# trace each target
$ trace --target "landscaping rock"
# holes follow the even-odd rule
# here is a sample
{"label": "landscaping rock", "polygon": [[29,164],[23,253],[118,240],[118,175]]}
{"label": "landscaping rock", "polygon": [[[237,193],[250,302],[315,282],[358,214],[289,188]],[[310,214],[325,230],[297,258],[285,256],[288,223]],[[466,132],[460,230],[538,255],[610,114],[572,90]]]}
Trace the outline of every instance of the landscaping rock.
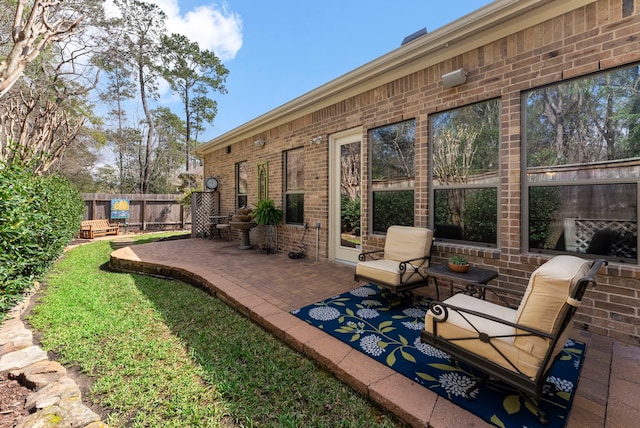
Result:
{"label": "landscaping rock", "polygon": [[95,427],[107,426],[103,424],[94,425],[100,422],[100,417],[95,413],[83,405],[79,396],[61,399],[58,403],[47,407],[22,419],[16,426],[16,428],[61,428],[84,427],[90,424]]}
{"label": "landscaping rock", "polygon": [[0,357],[4,355],[33,345],[33,335],[31,331],[25,328],[23,323],[19,320],[10,320],[4,323],[0,329]]}
{"label": "landscaping rock", "polygon": [[59,362],[55,361],[44,360],[31,365],[22,369],[14,370],[9,373],[9,378],[17,380],[22,385],[32,390],[38,390],[48,385],[57,381],[66,376],[67,370]]}
{"label": "landscaping rock", "polygon": [[0,372],[23,368],[40,361],[48,359],[47,353],[38,346],[31,346],[26,348],[12,352],[10,352],[0,357]]}
{"label": "landscaping rock", "polygon": [[74,381],[68,377],[65,376],[58,380],[58,381],[48,385],[27,397],[25,407],[30,411],[43,409],[59,402],[63,399],[70,398],[77,398],[80,402],[81,394],[80,389]]}

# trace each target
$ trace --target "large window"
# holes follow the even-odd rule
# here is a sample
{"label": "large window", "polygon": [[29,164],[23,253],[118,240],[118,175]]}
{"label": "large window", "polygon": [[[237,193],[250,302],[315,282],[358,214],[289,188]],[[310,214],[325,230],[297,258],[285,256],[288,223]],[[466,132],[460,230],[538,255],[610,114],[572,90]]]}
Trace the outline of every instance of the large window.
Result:
{"label": "large window", "polygon": [[247,189],[248,175],[248,165],[246,161],[236,163],[236,208],[247,207],[248,203]]}
{"label": "large window", "polygon": [[414,226],[415,148],[415,119],[370,130],[371,151],[372,227],[373,233],[386,233],[387,228],[392,225],[399,225]]}
{"label": "large window", "polygon": [[289,224],[304,224],[304,181],[305,173],[304,152],[303,148],[300,148],[284,152],[284,159],[286,175],[285,186],[285,221]]}
{"label": "large window", "polygon": [[525,146],[527,213],[525,230],[528,236],[528,250],[535,252],[560,252],[594,254],[614,260],[630,262],[637,261],[638,234],[637,230],[640,163],[640,70],[637,65],[530,91],[524,94],[525,124]]}
{"label": "large window", "polygon": [[437,114],[431,115],[431,161],[433,201],[432,212],[435,234],[437,238],[459,241],[465,241],[493,246],[497,244],[498,194],[500,103],[496,100],[484,102]]}

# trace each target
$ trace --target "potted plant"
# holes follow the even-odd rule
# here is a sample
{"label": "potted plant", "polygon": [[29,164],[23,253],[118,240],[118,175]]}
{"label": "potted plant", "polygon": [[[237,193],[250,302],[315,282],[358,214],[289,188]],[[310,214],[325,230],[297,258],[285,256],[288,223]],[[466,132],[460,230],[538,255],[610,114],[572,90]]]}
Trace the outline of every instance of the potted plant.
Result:
{"label": "potted plant", "polygon": [[264,199],[259,201],[256,206],[250,214],[250,215],[258,225],[265,225],[265,231],[263,243],[260,248],[268,253],[277,250],[277,225],[283,220],[283,212],[281,208],[276,207],[274,201],[270,199]]}
{"label": "potted plant", "polygon": [[469,264],[466,258],[462,256],[458,255],[452,257],[449,261],[448,265],[450,270],[454,272],[463,273],[467,272],[469,268]]}
{"label": "potted plant", "polygon": [[264,199],[260,201],[249,215],[253,218],[258,225],[277,225],[282,221],[283,217],[283,212],[280,208],[276,207],[273,200],[269,199]]}

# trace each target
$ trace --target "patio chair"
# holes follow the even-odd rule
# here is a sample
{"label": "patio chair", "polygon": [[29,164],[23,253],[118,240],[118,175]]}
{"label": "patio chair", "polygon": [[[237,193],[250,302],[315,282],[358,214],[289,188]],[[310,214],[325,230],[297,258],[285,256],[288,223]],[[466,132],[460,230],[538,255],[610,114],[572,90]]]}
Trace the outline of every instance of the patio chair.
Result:
{"label": "patio chair", "polygon": [[425,228],[402,226],[390,226],[387,231],[384,249],[375,251],[366,252],[359,255],[359,261],[356,266],[355,280],[367,281],[389,290],[395,294],[401,292],[428,285],[428,278],[424,271],[429,265],[433,240],[433,231]]}
{"label": "patio chair", "polygon": [[227,241],[231,241],[230,223],[228,222],[230,221],[232,216],[230,214],[229,216],[225,218],[220,220],[216,225],[216,231],[219,238],[221,239],[225,238]]}
{"label": "patio chair", "polygon": [[[433,302],[425,318],[425,327],[421,332],[421,340],[449,354],[452,360],[466,363],[486,374],[466,391],[466,397],[471,399],[471,393],[488,379],[498,379],[520,391],[522,396],[536,411],[541,423],[548,424],[548,418],[535,403],[541,399],[549,370],[561,353],[571,331],[573,317],[589,284],[596,286],[595,276],[600,267],[607,264],[605,260],[588,261],[574,256],[562,255],[553,258],[533,272],[524,293],[507,293],[522,295],[519,308],[510,308],[464,294],[457,294],[441,302]],[[498,288],[477,283],[481,287],[497,292]]]}

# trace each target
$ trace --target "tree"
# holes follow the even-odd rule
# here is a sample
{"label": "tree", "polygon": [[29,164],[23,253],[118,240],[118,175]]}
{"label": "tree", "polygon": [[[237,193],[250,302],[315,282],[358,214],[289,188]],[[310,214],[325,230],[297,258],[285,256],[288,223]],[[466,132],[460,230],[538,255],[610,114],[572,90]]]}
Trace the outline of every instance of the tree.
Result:
{"label": "tree", "polygon": [[188,172],[190,164],[193,128],[200,129],[203,121],[212,122],[215,116],[217,107],[215,101],[205,96],[211,90],[226,93],[224,84],[228,71],[213,52],[206,50],[200,50],[198,42],[192,42],[185,36],[178,34],[172,34],[168,36],[163,36],[161,49],[162,61],[161,73],[175,93],[179,95],[182,100],[186,126],[185,133],[185,167]]}
{"label": "tree", "polygon": [[376,180],[387,180],[411,178],[415,178],[415,121],[411,120],[381,127],[372,131],[373,142],[372,151],[372,177]]}
{"label": "tree", "polygon": [[112,107],[107,116],[115,122],[116,130],[107,132],[108,139],[115,149],[120,193],[126,193],[125,189],[126,175],[125,167],[126,159],[131,150],[131,141],[138,141],[138,137],[132,138],[137,131],[127,126],[127,113],[124,103],[136,97],[136,84],[133,79],[132,70],[127,61],[127,56],[120,50],[124,37],[121,25],[109,26],[108,24],[103,42],[108,48],[95,60],[102,70],[107,79],[108,84],[100,94],[100,99]]}
{"label": "tree", "polygon": [[161,107],[154,110],[154,115],[157,126],[158,143],[154,154],[151,190],[156,193],[173,193],[180,184],[177,179],[179,167],[184,160],[184,143],[183,139],[185,124],[180,118],[165,107]]}
{"label": "tree", "polygon": [[87,30],[101,15],[101,0],[79,1],[34,0],[30,2],[19,0],[0,6],[0,29],[10,36],[0,42],[0,61],[0,94],[3,98],[0,108],[0,160],[9,165],[13,163],[27,165],[37,174],[44,174],[56,166],[65,151],[80,134],[90,135],[84,131],[89,120],[93,122],[92,107],[87,100],[87,93],[96,86],[97,74],[91,63],[90,56],[100,47],[93,44],[93,39]]}
{"label": "tree", "polygon": [[0,159],[8,164],[29,165],[35,174],[43,174],[49,171],[59,160],[63,153],[84,130],[87,120],[92,118],[91,109],[86,100],[89,88],[70,80],[61,64],[43,55],[37,62],[39,67],[27,73],[29,78],[16,83],[6,94],[0,106],[0,115],[3,125],[0,129]]}
{"label": "tree", "polygon": [[28,65],[43,51],[54,42],[62,40],[68,37],[76,31],[84,16],[81,12],[76,1],[48,0],[15,0],[15,10],[13,16],[13,21],[9,26],[3,25],[11,36],[2,45],[2,56],[0,62],[0,97],[4,96],[20,77]]}
{"label": "tree", "polygon": [[158,66],[156,60],[159,56],[159,50],[161,38],[165,31],[166,14],[156,5],[134,0],[118,0],[114,3],[119,7],[122,17],[116,24],[120,24],[123,32],[123,47],[126,54],[127,64],[135,73],[138,89],[138,94],[144,114],[144,139],[140,148],[139,157],[140,174],[138,190],[142,193],[149,193],[152,168],[152,156],[156,139],[156,132],[153,112],[150,103],[158,97],[157,82],[159,77]]}
{"label": "tree", "polygon": [[640,156],[640,75],[638,66],[633,66],[572,81],[561,83],[529,92],[527,96],[527,163],[529,167],[587,163],[629,158]]}

